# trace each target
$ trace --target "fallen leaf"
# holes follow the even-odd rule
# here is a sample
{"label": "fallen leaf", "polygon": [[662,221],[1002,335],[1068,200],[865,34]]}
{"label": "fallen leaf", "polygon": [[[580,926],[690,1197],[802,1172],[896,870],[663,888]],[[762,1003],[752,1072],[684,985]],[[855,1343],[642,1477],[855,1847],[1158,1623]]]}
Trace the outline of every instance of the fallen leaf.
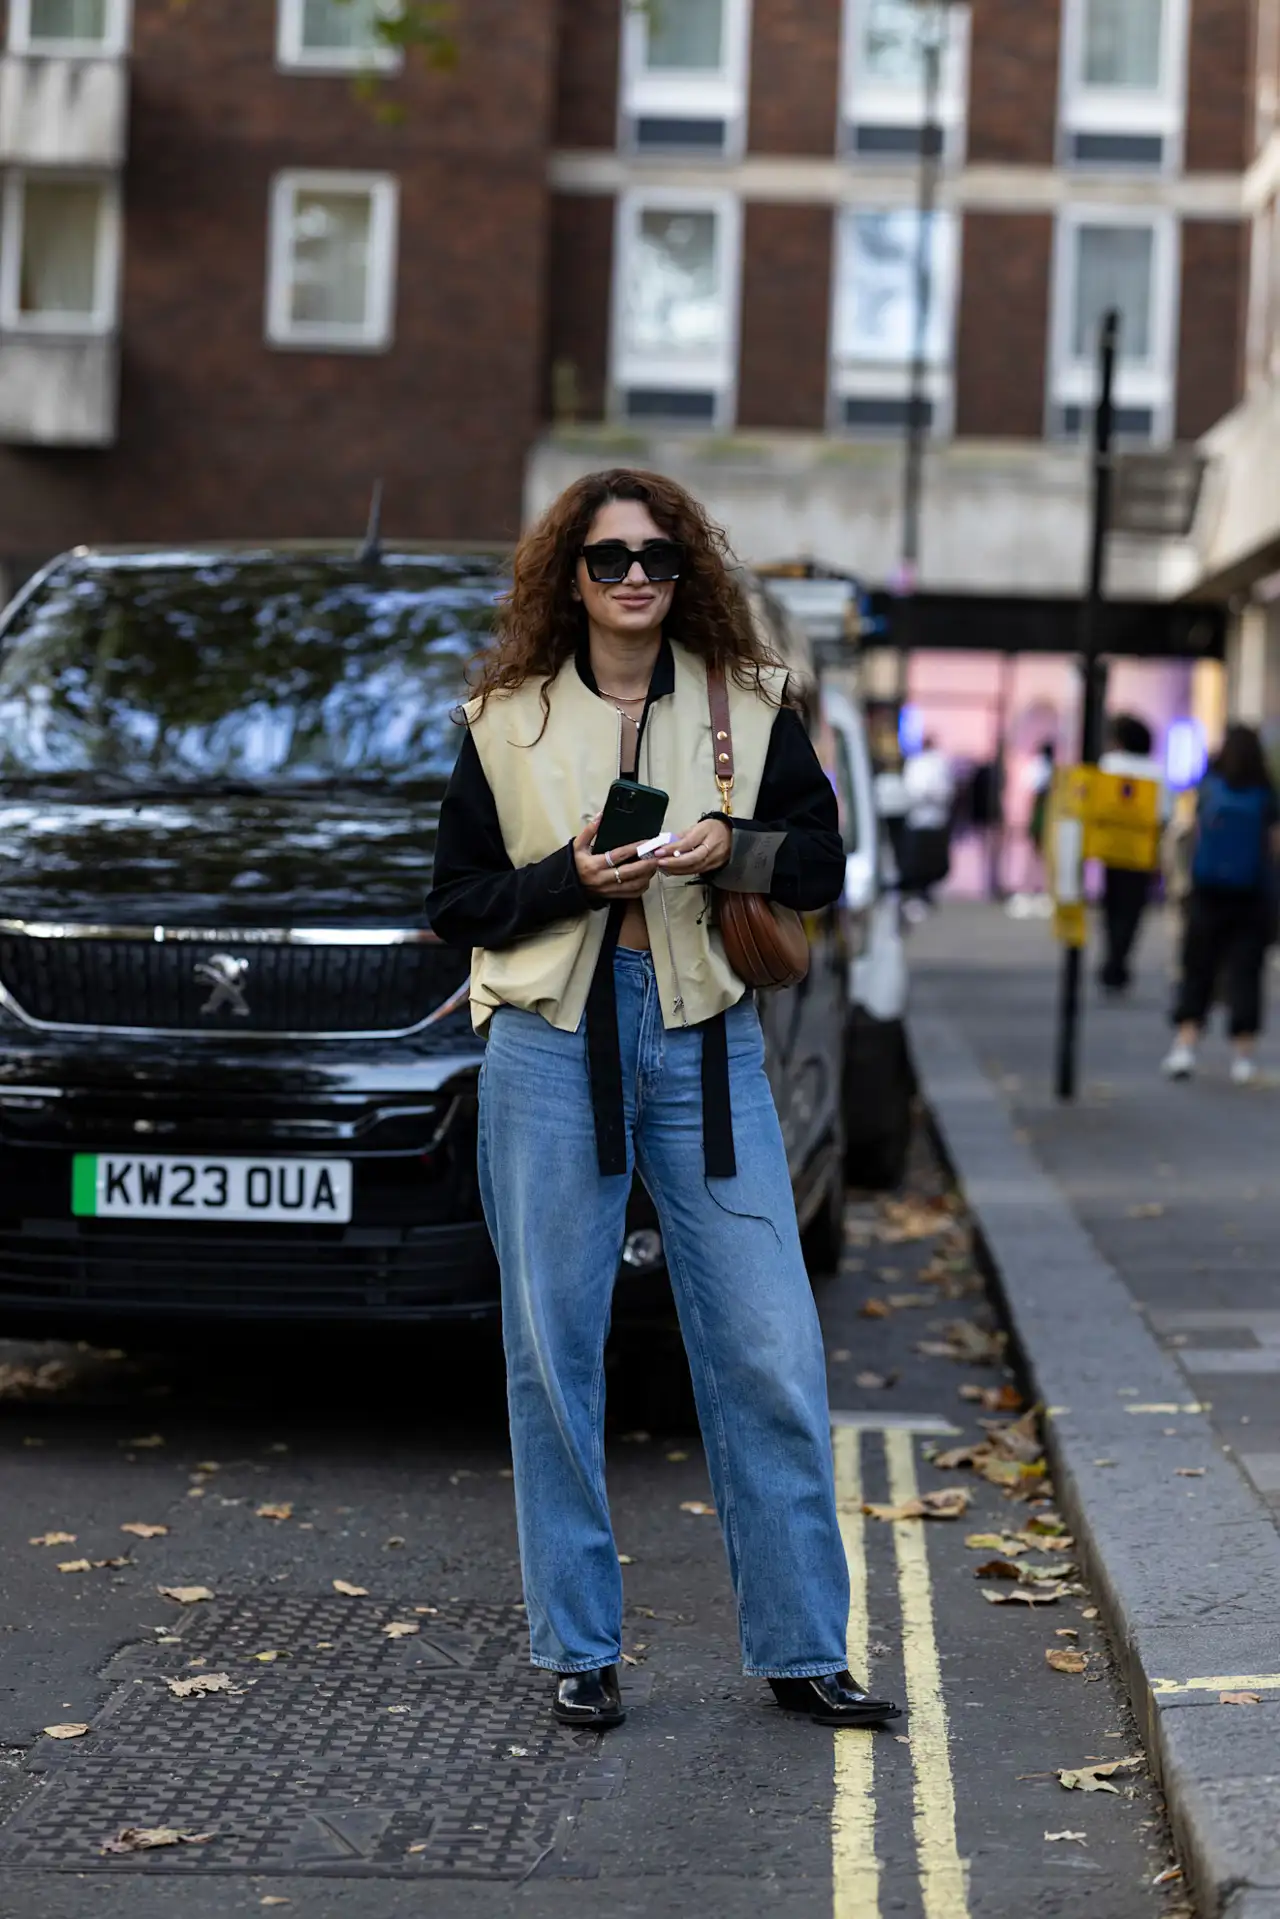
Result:
{"label": "fallen leaf", "polygon": [[261,1504],[255,1510],[256,1516],[267,1518],[276,1521],[288,1520],[292,1516],[293,1508],[291,1503],[286,1502],[277,1504]]}
{"label": "fallen leaf", "polygon": [[417,1606],[413,1609],[416,1614],[434,1616],[438,1614],[439,1608],[428,1606]]}
{"label": "fallen leaf", "polygon": [[1046,1649],[1045,1660],[1050,1668],[1061,1673],[1075,1675],[1082,1674],[1087,1668],[1087,1656],[1084,1652],[1073,1647],[1055,1647]]}
{"label": "fallen leaf", "polygon": [[422,1853],[428,1849],[428,1842],[418,1842],[409,1846],[407,1850],[410,1855]]}
{"label": "fallen leaf", "polygon": [[344,1596],[368,1596],[368,1589],[362,1587],[343,1580],[336,1579],[332,1581],[333,1590]]}
{"label": "fallen leaf", "polygon": [[1130,1206],[1127,1210],[1127,1217],[1131,1219],[1156,1219],[1164,1216],[1167,1209],[1164,1203],[1158,1202],[1145,1202]]}
{"label": "fallen leaf", "polygon": [[166,1444],[164,1436],[159,1434],[151,1434],[132,1439],[122,1443],[134,1448],[143,1449],[152,1449],[162,1447]]}
{"label": "fallen leaf", "polygon": [[1151,1883],[1154,1888],[1179,1881],[1183,1876],[1182,1868],[1176,1864],[1167,1868],[1154,1877]]}
{"label": "fallen leaf", "polygon": [[1069,1831],[1065,1830],[1060,1832],[1044,1832],[1044,1840],[1049,1843],[1068,1841],[1087,1845],[1087,1835],[1083,1832]]}
{"label": "fallen leaf", "polygon": [[1184,1468],[1175,1469],[1175,1476],[1188,1477],[1201,1477],[1205,1476],[1206,1468]]}
{"label": "fallen leaf", "polygon": [[633,1556],[626,1554],[618,1554],[619,1564],[623,1566],[629,1566],[635,1563]]}
{"label": "fallen leaf", "polygon": [[855,1375],[855,1383],[858,1387],[869,1390],[877,1390],[889,1388],[893,1382],[893,1377],[880,1374],[874,1371],[861,1371]]}
{"label": "fallen leaf", "polygon": [[248,1655],[254,1660],[261,1663],[272,1663],[281,1657],[288,1655],[276,1650],[264,1650]]}
{"label": "fallen leaf", "polygon": [[92,1565],[95,1569],[106,1568],[118,1568],[132,1563],[129,1558],[121,1556],[92,1560]]}
{"label": "fallen leaf", "polygon": [[642,1430],[636,1430],[621,1435],[621,1443],[644,1444],[650,1443],[651,1437],[649,1432]]}
{"label": "fallen leaf", "polygon": [[1015,1557],[1028,1551],[1027,1545],[1019,1541],[1016,1535],[1006,1535],[995,1533],[975,1533],[965,1536],[965,1546],[971,1549],[988,1551],[1010,1557]]}
{"label": "fallen leaf", "polygon": [[953,1223],[958,1203],[946,1196],[910,1197],[886,1200],[880,1204],[879,1237],[888,1244],[935,1237]]}
{"label": "fallen leaf", "polygon": [[416,1635],[420,1632],[420,1627],[417,1621],[394,1621],[386,1624],[382,1627],[383,1634],[393,1639]]}
{"label": "fallen leaf", "polygon": [[1003,1358],[1007,1340],[1003,1332],[989,1332],[970,1320],[956,1320],[943,1325],[943,1341],[927,1340],[918,1343],[915,1350],[924,1356],[949,1358],[962,1363],[983,1365],[999,1363]]}
{"label": "fallen leaf", "polygon": [[965,1488],[948,1488],[925,1492],[922,1497],[926,1517],[951,1520],[961,1518],[972,1503],[972,1494]]}
{"label": "fallen leaf", "polygon": [[1220,1703],[1234,1706],[1261,1705],[1261,1695],[1251,1692],[1224,1692],[1219,1695]]}
{"label": "fallen leaf", "polygon": [[231,1678],[225,1673],[198,1674],[188,1679],[166,1678],[165,1683],[173,1695],[180,1698],[193,1697],[233,1690]]}
{"label": "fallen leaf", "polygon": [[1118,1773],[1131,1770],[1142,1763],[1138,1757],[1128,1757],[1113,1761],[1088,1765],[1073,1769],[1058,1769],[1057,1776],[1064,1789],[1091,1792],[1103,1791],[1117,1795],[1119,1790],[1108,1782]]}
{"label": "fallen leaf", "polygon": [[1029,1606],[1054,1603],[1067,1594],[1067,1587],[1036,1584],[1020,1584],[1005,1591],[984,1591],[983,1598],[994,1604],[1025,1604]]}
{"label": "fallen leaf", "polygon": [[69,1722],[43,1727],[42,1731],[49,1737],[59,1740],[66,1740],[84,1736],[90,1729],[88,1723],[76,1722]]}
{"label": "fallen leaf", "polygon": [[859,1316],[871,1319],[884,1319],[889,1317],[892,1309],[883,1299],[873,1297],[866,1300],[859,1308]]}
{"label": "fallen leaf", "polygon": [[894,1310],[904,1310],[935,1305],[934,1295],[915,1292],[892,1292],[887,1295],[887,1305]]}
{"label": "fallen leaf", "polygon": [[524,1757],[529,1756],[529,1749],[518,1745],[513,1745],[506,1748],[507,1756],[512,1757]]}
{"label": "fallen leaf", "polygon": [[847,1363],[852,1359],[853,1355],[850,1349],[841,1348],[831,1351],[830,1358],[833,1363]]}
{"label": "fallen leaf", "polygon": [[926,1519],[952,1520],[961,1518],[971,1503],[971,1495],[965,1487],[931,1491],[896,1505],[864,1504],[862,1512],[878,1520],[893,1522]]}
{"label": "fallen leaf", "polygon": [[980,1579],[1012,1580],[1017,1582],[1021,1577],[1020,1568],[1007,1558],[994,1558],[976,1567],[974,1576]]}
{"label": "fallen leaf", "polygon": [[[403,1548],[406,1543],[405,1537],[396,1535],[389,1537],[384,1543],[385,1548],[390,1549]],[[311,1525],[304,1523],[300,1529],[315,1529]]]}
{"label": "fallen leaf", "polygon": [[1099,1616],[1099,1609],[1096,1607],[1090,1607],[1082,1610],[1081,1617],[1087,1621],[1095,1621]]}
{"label": "fallen leaf", "polygon": [[677,1449],[667,1452],[665,1456],[666,1460],[670,1463],[681,1463],[688,1460],[689,1454],[685,1451]]}
{"label": "fallen leaf", "polygon": [[63,1573],[75,1573],[87,1571],[92,1569],[92,1563],[87,1557],[58,1563],[58,1572]]}
{"label": "fallen leaf", "polygon": [[206,1844],[216,1837],[215,1833],[194,1834],[169,1827],[146,1828],[138,1827],[125,1827],[120,1830],[115,1839],[104,1842],[100,1849],[103,1854],[122,1854],[182,1844]]}
{"label": "fallen leaf", "polygon": [[1073,1639],[1078,1638],[1079,1634],[1079,1629],[1075,1628],[1061,1628],[1055,1630],[1055,1637],[1061,1637]]}
{"label": "fallen leaf", "polygon": [[275,1895],[263,1896],[259,1903],[264,1906],[283,1906],[291,1904],[291,1901],[286,1897]]}
{"label": "fallen leaf", "polygon": [[48,1546],[75,1543],[78,1536],[72,1533],[57,1531],[53,1531],[30,1538],[29,1543],[34,1546]]}
{"label": "fallen leaf", "polygon": [[143,1538],[149,1538],[167,1535],[169,1531],[168,1526],[161,1524],[148,1524],[144,1522],[128,1522],[122,1524],[120,1529],[126,1533]]}
{"label": "fallen leaf", "polygon": [[0,1365],[0,1396],[21,1399],[33,1393],[45,1393],[60,1390],[70,1384],[74,1376],[73,1368],[63,1361],[47,1361],[36,1367],[10,1363]]}
{"label": "fallen leaf", "polygon": [[161,1587],[157,1589],[161,1596],[169,1598],[180,1604],[185,1605],[212,1600],[215,1596],[212,1590],[204,1586],[191,1586]]}
{"label": "fallen leaf", "polygon": [[702,1501],[685,1501],[680,1504],[680,1511],[697,1516],[715,1516],[715,1507]]}
{"label": "fallen leaf", "polygon": [[209,1460],[196,1462],[195,1469],[198,1473],[212,1474],[221,1470],[220,1462]]}

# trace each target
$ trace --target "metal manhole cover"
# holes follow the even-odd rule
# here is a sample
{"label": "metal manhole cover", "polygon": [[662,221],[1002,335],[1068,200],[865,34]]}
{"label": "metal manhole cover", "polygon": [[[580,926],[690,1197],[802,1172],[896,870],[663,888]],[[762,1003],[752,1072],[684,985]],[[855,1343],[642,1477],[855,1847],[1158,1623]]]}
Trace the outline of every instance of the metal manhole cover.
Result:
{"label": "metal manhole cover", "polygon": [[[295,1872],[520,1879],[539,1866],[579,1801],[609,1792],[615,1777],[600,1765],[599,1741],[555,1727],[548,1714],[548,1676],[530,1671],[523,1611],[491,1605],[450,1606],[429,1617],[431,1634],[390,1641],[380,1627],[414,1613],[377,1601],[267,1595],[216,1603],[182,1624],[181,1645],[126,1652],[113,1668],[121,1680],[82,1746],[38,1746],[26,1766],[33,1788],[0,1830],[0,1866],[46,1870],[167,1873]],[[208,1843],[104,1857],[101,1845],[124,1826],[164,1826],[217,1836]],[[237,1691],[180,1700],[163,1683],[166,1674],[227,1671]],[[251,1656],[264,1649],[283,1656],[264,1665]]]}
{"label": "metal manhole cover", "polygon": [[[556,1843],[561,1821],[593,1789],[462,1776],[450,1783],[429,1772],[369,1766],[333,1773],[232,1761],[170,1772],[144,1763],[88,1759],[43,1783],[0,1834],[0,1864],[8,1868],[173,1874],[302,1873],[347,1876],[453,1876],[514,1880],[531,1873]],[[178,1846],[123,1856],[102,1855],[102,1843],[127,1825],[169,1826],[191,1833],[216,1835],[207,1844]],[[593,1781],[596,1793],[609,1782]]]}

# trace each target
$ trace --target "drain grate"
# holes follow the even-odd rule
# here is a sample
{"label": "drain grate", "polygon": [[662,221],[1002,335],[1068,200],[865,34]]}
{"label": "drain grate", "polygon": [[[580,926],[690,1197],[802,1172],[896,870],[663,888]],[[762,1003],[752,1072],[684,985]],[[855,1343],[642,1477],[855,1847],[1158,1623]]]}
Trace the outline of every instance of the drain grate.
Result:
{"label": "drain grate", "polygon": [[[547,1860],[581,1801],[608,1793],[616,1776],[600,1766],[598,1741],[555,1727],[547,1712],[548,1681],[528,1670],[523,1612],[488,1605],[447,1607],[430,1619],[430,1635],[390,1641],[379,1633],[383,1623],[414,1614],[376,1602],[265,1596],[214,1605],[183,1626],[181,1648],[149,1647],[122,1655],[116,1669],[122,1678],[82,1747],[40,1747],[30,1762],[31,1789],[0,1832],[0,1866],[46,1870],[190,1875],[236,1872],[521,1879]],[[215,1835],[207,1844],[104,1857],[100,1846],[123,1826],[162,1826]],[[230,1672],[239,1691],[182,1701],[162,1683],[165,1670]],[[252,1659],[261,1649],[287,1655],[266,1666]]]}

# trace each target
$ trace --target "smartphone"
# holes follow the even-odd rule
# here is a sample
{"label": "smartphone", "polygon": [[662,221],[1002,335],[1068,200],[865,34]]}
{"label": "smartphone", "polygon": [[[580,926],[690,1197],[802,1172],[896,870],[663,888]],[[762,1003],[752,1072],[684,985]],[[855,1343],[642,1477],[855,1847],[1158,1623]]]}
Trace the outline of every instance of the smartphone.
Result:
{"label": "smartphone", "polygon": [[617,779],[610,788],[592,849],[598,855],[652,837],[661,831],[669,802],[669,795],[662,790],[625,779]]}

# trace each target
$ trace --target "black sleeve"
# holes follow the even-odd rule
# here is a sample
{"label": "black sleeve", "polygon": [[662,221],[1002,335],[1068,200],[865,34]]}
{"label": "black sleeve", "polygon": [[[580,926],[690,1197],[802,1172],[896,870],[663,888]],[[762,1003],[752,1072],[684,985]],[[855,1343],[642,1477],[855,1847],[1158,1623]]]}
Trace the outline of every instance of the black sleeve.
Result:
{"label": "black sleeve", "polygon": [[754,819],[728,818],[733,831],[734,849],[727,866],[712,876],[712,883],[726,890],[762,891],[778,903],[803,911],[816,910],[838,899],[845,883],[845,853],[840,834],[836,794],[818,759],[803,720],[794,709],[782,707],[773,723]]}
{"label": "black sleeve", "polygon": [[585,914],[595,904],[580,885],[570,843],[540,861],[516,870],[503,842],[496,804],[469,730],[465,736],[440,809],[432,884],[425,907],[432,930],[450,945],[501,950],[553,923]]}

